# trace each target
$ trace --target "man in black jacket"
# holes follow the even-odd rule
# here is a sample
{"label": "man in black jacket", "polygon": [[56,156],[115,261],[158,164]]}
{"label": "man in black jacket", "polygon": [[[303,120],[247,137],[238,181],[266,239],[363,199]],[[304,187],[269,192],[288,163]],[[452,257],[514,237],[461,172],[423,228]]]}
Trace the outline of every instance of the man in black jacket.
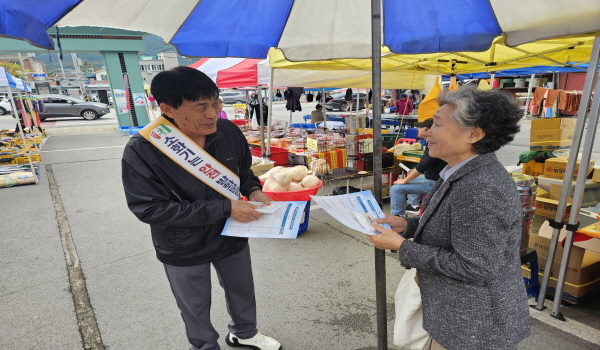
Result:
{"label": "man in black jacket", "polygon": [[[158,260],[164,264],[165,271],[184,321],[191,350],[219,350],[218,334],[210,322],[211,288],[210,265],[214,267],[226,296],[227,308],[231,318],[226,342],[231,346],[251,347],[262,350],[277,350],[281,348],[279,342],[258,332],[256,326],[256,305],[250,255],[247,238],[221,236],[227,218],[246,223],[262,216],[251,203],[230,199],[190,173],[144,137],[138,134],[131,138],[124,151],[122,162],[122,177],[128,207],[140,220],[150,225],[153,242]],[[159,73],[152,81],[151,91],[165,118],[215,160],[239,177],[239,192],[253,201],[269,204],[269,199],[261,190],[260,182],[250,169],[251,157],[247,142],[238,127],[228,120],[217,118],[219,90],[212,80],[200,71],[186,67],[177,67],[172,70]]]}
{"label": "man in black jacket", "polygon": [[[428,148],[425,148],[422,158],[415,168],[410,171],[405,178],[396,180],[390,191],[390,202],[391,214],[399,216],[404,216],[406,211],[413,213],[418,213],[419,209],[420,195],[429,193],[439,178],[439,174],[445,167],[447,163],[440,159],[429,156]],[[433,124],[433,117],[421,122],[414,123],[418,130],[418,134],[421,139],[425,135],[426,131],[430,129]],[[407,207],[407,196],[409,204]]]}

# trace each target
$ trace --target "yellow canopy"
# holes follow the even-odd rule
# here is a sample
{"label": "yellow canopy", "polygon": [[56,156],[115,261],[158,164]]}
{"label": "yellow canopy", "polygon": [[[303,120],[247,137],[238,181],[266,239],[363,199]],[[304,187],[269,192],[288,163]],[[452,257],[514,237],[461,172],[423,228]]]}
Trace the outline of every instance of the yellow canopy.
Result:
{"label": "yellow canopy", "polygon": [[[562,67],[569,63],[575,62],[579,64],[588,62],[590,57],[594,37],[577,37],[539,41],[508,48],[504,43],[504,37],[500,36],[495,39],[491,47],[487,51],[479,52],[440,53],[424,54],[399,54],[391,53],[387,47],[382,48],[382,73],[400,71],[416,71],[422,74],[445,75],[495,71],[544,65]],[[270,67],[276,69],[343,70],[371,70],[371,59],[343,59],[320,61],[293,62],[286,60],[281,51],[272,48],[269,55]]]}

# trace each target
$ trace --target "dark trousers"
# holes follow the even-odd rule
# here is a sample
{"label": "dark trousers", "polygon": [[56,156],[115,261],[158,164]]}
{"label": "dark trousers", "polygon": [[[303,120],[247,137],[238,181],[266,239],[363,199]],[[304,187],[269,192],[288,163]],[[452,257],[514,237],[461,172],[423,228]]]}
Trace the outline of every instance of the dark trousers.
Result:
{"label": "dark trousers", "polygon": [[[192,346],[190,350],[219,350],[220,348],[217,342],[219,335],[212,325],[210,319],[211,293],[211,281],[210,264],[180,267],[164,264],[165,270],[173,293],[185,324],[188,340]],[[256,304],[249,246],[234,255],[212,263],[217,273],[220,285],[224,289],[227,309],[231,319],[228,326],[230,332],[243,339],[250,338],[257,334],[256,321]]]}

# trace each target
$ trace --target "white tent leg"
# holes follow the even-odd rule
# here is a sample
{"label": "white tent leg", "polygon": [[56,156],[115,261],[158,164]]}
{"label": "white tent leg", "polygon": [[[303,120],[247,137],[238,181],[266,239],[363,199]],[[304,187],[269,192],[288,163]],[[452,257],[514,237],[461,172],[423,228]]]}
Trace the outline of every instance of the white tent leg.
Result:
{"label": "white tent leg", "polygon": [[23,142],[30,167],[31,170],[34,177],[35,183],[37,185],[39,185],[39,181],[37,176],[35,172],[35,168],[32,160],[27,142],[24,136],[24,133],[21,124],[21,122],[18,116],[17,107],[14,103],[14,100],[12,90],[9,86],[8,91],[10,97],[10,101],[12,106],[12,113],[16,118],[20,136]]}
{"label": "white tent leg", "polygon": [[532,74],[530,80],[530,82],[528,88],[528,93],[526,102],[525,111],[524,115],[529,115],[529,109],[533,87],[533,81],[535,77],[535,74]]}
{"label": "white tent leg", "polygon": [[[600,37],[596,37],[594,41],[583,90],[581,102],[579,108],[571,150],[570,151],[555,219],[549,220],[553,231],[546,264],[545,271],[550,271],[553,263],[555,252],[557,247],[560,230],[564,227],[563,218],[566,211],[566,203],[569,196],[571,180],[572,180],[584,130],[593,85],[598,69],[598,62],[600,58]],[[567,266],[573,241],[573,232],[578,224],[578,218],[581,205],[585,178],[581,176],[577,179],[570,218],[567,227],[567,236],[556,288],[554,307],[551,315],[556,318],[563,319],[559,311]],[[581,164],[588,164],[590,158],[599,116],[600,96],[597,92],[594,96],[594,101],[588,124],[588,128],[582,154]],[[550,274],[544,274],[537,302],[536,309],[541,310],[545,309],[544,302]]]}

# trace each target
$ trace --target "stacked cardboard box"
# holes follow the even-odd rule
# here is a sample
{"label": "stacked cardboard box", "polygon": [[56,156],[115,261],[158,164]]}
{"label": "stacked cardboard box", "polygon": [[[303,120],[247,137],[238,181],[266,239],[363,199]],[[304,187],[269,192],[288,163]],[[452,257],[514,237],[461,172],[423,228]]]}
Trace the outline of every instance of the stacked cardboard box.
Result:
{"label": "stacked cardboard box", "polygon": [[546,118],[542,119],[536,119],[532,120],[530,134],[530,149],[533,151],[549,151],[563,149],[569,149],[572,142],[576,120],[575,118]]}
{"label": "stacked cardboard box", "polygon": [[[598,251],[587,250],[581,247],[577,243],[572,247],[565,277],[565,283],[562,296],[563,300],[576,304],[596,293],[600,290],[600,255]],[[542,225],[538,235],[530,235],[529,247],[535,249],[538,255],[539,275],[540,284],[545,272],[545,268],[553,230],[547,222]],[[560,243],[557,247],[553,261],[550,269],[549,292],[552,294],[556,287],[562,255],[564,251]],[[523,277],[531,278],[531,274],[530,270],[527,266],[523,266]],[[560,242],[565,237],[559,237]]]}

